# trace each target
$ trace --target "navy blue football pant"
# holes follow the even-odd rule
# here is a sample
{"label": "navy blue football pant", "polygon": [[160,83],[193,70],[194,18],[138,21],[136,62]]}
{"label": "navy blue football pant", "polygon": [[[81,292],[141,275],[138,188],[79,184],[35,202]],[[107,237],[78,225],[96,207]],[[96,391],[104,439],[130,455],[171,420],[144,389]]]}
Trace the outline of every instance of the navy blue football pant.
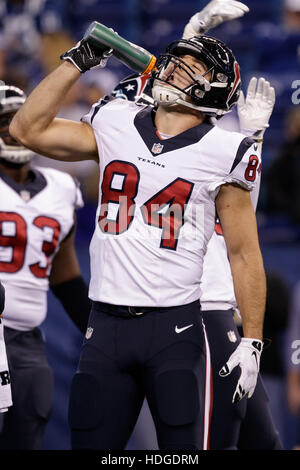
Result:
{"label": "navy blue football pant", "polygon": [[211,422],[210,445],[211,450],[230,449],[244,450],[248,449],[267,450],[281,450],[282,446],[278,433],[273,422],[270,410],[268,397],[264,388],[262,380],[259,374],[257,385],[254,394],[250,399],[244,397],[238,404],[232,404],[232,399],[240,374],[240,368],[236,367],[228,377],[220,377],[219,372],[239,343],[241,339],[233,319],[233,310],[206,311],[202,312],[210,348],[213,376],[213,409]]}
{"label": "navy blue football pant", "polygon": [[4,327],[4,334],[11,380],[13,406],[6,412],[0,415],[0,450],[36,450],[40,449],[46,424],[49,419],[52,407],[53,385],[53,375],[46,358],[45,347],[41,332],[38,328],[24,332]]}
{"label": "navy blue football pant", "polygon": [[151,310],[141,315],[129,315],[128,308],[93,302],[87,334],[83,344],[78,370],[73,379],[70,398],[69,419],[73,449],[124,449],[137,420],[145,395],[147,398],[156,429],[158,442],[160,449],[202,449],[208,436],[209,398],[209,383],[206,379],[206,346],[199,301],[183,306]]}

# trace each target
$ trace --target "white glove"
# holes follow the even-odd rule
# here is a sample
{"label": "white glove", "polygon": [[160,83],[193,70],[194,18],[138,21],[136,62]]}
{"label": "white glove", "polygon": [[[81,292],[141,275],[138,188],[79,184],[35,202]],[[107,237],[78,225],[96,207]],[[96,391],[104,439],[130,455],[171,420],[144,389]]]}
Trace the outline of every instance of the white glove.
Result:
{"label": "white glove", "polygon": [[241,91],[237,105],[237,109],[240,125],[240,132],[248,136],[253,135],[259,140],[261,140],[266,129],[269,125],[269,120],[273,110],[275,102],[275,92],[274,88],[270,86],[270,83],[261,77],[257,82],[257,78],[253,77],[250,81],[247,91],[246,100],[242,91]]}
{"label": "white glove", "polygon": [[249,12],[249,8],[244,4],[235,0],[211,0],[204,9],[192,16],[189,21],[184,30],[183,38],[187,39],[194,36],[205,34],[209,29],[214,28],[223,22],[238,18]]}
{"label": "white glove", "polygon": [[219,372],[219,375],[223,377],[229,375],[234,368],[239,365],[241,369],[241,374],[239,379],[233,396],[232,403],[236,403],[241,400],[244,396],[248,395],[248,399],[253,395],[255,388],[259,371],[260,358],[263,347],[263,342],[257,339],[249,338],[242,338],[240,343],[236,349],[232,354],[226,363]]}

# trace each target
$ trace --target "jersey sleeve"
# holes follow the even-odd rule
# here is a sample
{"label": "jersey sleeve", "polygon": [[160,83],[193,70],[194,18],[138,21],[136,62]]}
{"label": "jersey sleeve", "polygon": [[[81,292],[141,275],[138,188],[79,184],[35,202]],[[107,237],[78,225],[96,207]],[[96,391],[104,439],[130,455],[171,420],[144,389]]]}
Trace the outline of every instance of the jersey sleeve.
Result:
{"label": "jersey sleeve", "polygon": [[115,97],[110,95],[106,95],[97,102],[93,104],[91,108],[88,113],[84,115],[81,119],[82,122],[86,122],[87,123],[91,126],[93,127],[93,122],[95,117],[101,108],[110,102],[115,100],[117,98]]}
{"label": "jersey sleeve", "polygon": [[222,185],[228,183],[235,183],[247,190],[251,191],[255,188],[259,181],[259,177],[261,170],[261,158],[256,141],[246,136],[240,143],[236,152],[235,158],[231,162],[231,166],[225,175],[221,179],[210,184],[209,191],[213,192]]}

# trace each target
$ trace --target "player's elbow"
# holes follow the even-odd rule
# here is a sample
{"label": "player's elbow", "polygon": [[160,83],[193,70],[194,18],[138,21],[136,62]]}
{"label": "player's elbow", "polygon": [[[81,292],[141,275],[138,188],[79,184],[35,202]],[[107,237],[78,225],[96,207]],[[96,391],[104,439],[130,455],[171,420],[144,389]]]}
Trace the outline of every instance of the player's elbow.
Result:
{"label": "player's elbow", "polygon": [[10,136],[17,140],[19,140],[18,136],[19,136],[20,131],[16,118],[16,116],[15,115],[11,122],[9,126],[9,132]]}
{"label": "player's elbow", "polygon": [[25,125],[27,124],[21,120],[17,115],[15,115],[9,126],[9,132],[10,136],[14,138],[17,142],[25,147],[33,150],[35,146],[36,135],[33,128]]}
{"label": "player's elbow", "polygon": [[11,137],[12,137],[21,144],[25,146],[25,144],[27,133],[24,127],[16,115],[15,115],[10,124],[9,129],[9,133]]}

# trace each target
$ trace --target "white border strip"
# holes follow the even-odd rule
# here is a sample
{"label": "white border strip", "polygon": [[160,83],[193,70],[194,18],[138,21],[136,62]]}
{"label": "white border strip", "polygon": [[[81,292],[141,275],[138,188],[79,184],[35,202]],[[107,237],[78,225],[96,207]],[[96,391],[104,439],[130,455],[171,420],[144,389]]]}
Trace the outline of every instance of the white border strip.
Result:
{"label": "white border strip", "polygon": [[204,421],[203,450],[208,450],[209,439],[210,423],[211,414],[212,398],[211,393],[212,395],[211,384],[211,376],[212,372],[211,367],[211,363],[210,350],[208,341],[204,322],[202,321],[204,334],[206,349],[206,361],[205,384],[205,390]]}

